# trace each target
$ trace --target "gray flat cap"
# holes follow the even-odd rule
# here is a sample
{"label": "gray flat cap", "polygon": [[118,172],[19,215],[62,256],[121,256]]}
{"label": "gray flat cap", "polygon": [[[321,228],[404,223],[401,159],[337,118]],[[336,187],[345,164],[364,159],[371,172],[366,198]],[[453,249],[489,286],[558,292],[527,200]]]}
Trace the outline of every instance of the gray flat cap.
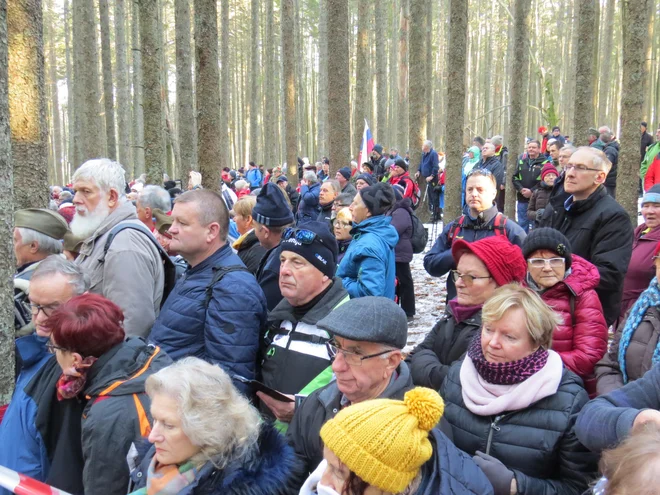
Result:
{"label": "gray flat cap", "polygon": [[325,330],[334,335],[352,340],[378,343],[392,346],[400,350],[406,345],[408,331],[406,314],[393,300],[383,297],[368,296],[353,299],[338,307],[317,323],[317,327]]}

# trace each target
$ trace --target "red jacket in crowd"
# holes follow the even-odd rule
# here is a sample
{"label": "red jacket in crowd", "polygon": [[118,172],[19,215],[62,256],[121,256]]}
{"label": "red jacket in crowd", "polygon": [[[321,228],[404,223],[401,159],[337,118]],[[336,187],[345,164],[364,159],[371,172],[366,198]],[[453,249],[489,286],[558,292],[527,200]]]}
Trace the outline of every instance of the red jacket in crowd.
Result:
{"label": "red jacket in crowd", "polygon": [[660,182],[660,153],[658,153],[650,165],[644,177],[644,190],[647,191],[656,184]]}

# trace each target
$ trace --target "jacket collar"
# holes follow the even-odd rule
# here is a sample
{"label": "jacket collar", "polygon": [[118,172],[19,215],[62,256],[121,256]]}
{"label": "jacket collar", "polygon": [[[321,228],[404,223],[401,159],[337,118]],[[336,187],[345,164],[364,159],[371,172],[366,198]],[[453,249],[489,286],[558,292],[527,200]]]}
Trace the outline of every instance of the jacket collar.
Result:
{"label": "jacket collar", "polygon": [[487,224],[491,221],[496,217],[498,213],[497,207],[498,206],[494,205],[489,208],[479,213],[478,217],[472,217],[469,211],[469,209],[466,205],[466,217],[470,222],[478,225],[482,225]]}
{"label": "jacket collar", "polygon": [[198,273],[206,270],[220,263],[232,253],[229,243],[227,242],[210,256],[194,267],[188,270],[188,274]]}
{"label": "jacket collar", "polygon": [[376,230],[386,224],[390,224],[391,218],[384,215],[377,215],[368,218],[359,223],[354,225],[350,232],[353,237],[357,234],[363,233],[368,231],[372,229]]}
{"label": "jacket collar", "polygon": [[[303,323],[314,325],[321,319],[328,315],[333,309],[340,305],[348,295],[347,291],[343,287],[342,281],[339,277],[334,277],[332,286],[319,302],[305,314],[301,321]],[[293,307],[284,297],[273,310],[269,313],[268,317],[269,321],[292,321],[295,319],[293,315]]]}
{"label": "jacket collar", "polygon": [[137,220],[135,208],[130,201],[126,201],[111,212],[92,235],[84,241],[80,249],[80,255],[89,256],[93,251],[96,240],[111,230],[114,226],[123,221],[128,220]]}
{"label": "jacket collar", "polygon": [[590,209],[601,199],[608,195],[607,191],[602,184],[585,200],[574,201],[572,195],[567,199],[564,205],[567,212],[572,215],[578,215]]}
{"label": "jacket collar", "polygon": [[46,337],[40,337],[35,333],[16,340],[16,349],[22,361],[24,368],[30,367],[38,362],[45,357],[50,355],[46,348],[46,344],[50,338]]}

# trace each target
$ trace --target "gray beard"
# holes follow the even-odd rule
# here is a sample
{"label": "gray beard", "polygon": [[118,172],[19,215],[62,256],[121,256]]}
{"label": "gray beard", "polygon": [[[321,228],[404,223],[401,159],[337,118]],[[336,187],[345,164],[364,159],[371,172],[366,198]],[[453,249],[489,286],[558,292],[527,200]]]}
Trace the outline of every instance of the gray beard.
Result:
{"label": "gray beard", "polygon": [[87,239],[96,231],[101,224],[108,216],[110,212],[109,206],[105,203],[99,203],[93,212],[89,212],[84,216],[80,215],[77,210],[72,221],[71,220],[70,228],[73,235],[81,239]]}

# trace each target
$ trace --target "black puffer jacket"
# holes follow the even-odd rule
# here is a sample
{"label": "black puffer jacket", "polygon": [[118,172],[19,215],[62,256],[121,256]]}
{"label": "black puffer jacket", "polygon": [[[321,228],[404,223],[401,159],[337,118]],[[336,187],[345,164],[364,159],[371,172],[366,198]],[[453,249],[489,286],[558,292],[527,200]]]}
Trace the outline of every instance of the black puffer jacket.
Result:
{"label": "black puffer jacket", "polygon": [[577,414],[589,399],[578,376],[565,369],[557,393],[541,400],[522,410],[506,413],[499,416],[477,416],[468,410],[463,400],[460,373],[462,361],[453,365],[440,391],[445,401],[444,417],[451,425],[455,446],[473,456],[477,450],[493,456],[514,472],[519,494],[542,495],[577,495],[584,492],[597,473],[598,455],[591,453],[577,439],[574,426]]}
{"label": "black puffer jacket", "polygon": [[244,238],[240,238],[233,244],[233,248],[236,249],[239,257],[243,262],[251,273],[256,276],[260,263],[267,251],[259,242],[253,229]]}
{"label": "black puffer jacket", "polygon": [[457,323],[448,305],[446,312],[427,335],[424,341],[415,348],[406,360],[409,364],[413,381],[415,385],[439,390],[452,364],[462,358],[474,336],[481,327],[481,310],[461,323]]}
{"label": "black puffer jacket", "polygon": [[612,166],[608,174],[604,185],[608,188],[616,188],[617,172],[618,165],[619,147],[619,143],[616,141],[611,141],[605,145],[602,150],[605,154],[612,164]]}
{"label": "black puffer jacket", "polygon": [[540,222],[540,227],[551,227],[563,233],[570,242],[573,253],[587,260],[597,267],[600,275],[600,282],[596,289],[603,308],[607,324],[611,325],[619,316],[624,277],[632,254],[633,228],[627,213],[607,192],[606,188],[601,186],[585,200],[575,201],[567,212],[564,206],[565,195],[555,194],[556,186]]}

